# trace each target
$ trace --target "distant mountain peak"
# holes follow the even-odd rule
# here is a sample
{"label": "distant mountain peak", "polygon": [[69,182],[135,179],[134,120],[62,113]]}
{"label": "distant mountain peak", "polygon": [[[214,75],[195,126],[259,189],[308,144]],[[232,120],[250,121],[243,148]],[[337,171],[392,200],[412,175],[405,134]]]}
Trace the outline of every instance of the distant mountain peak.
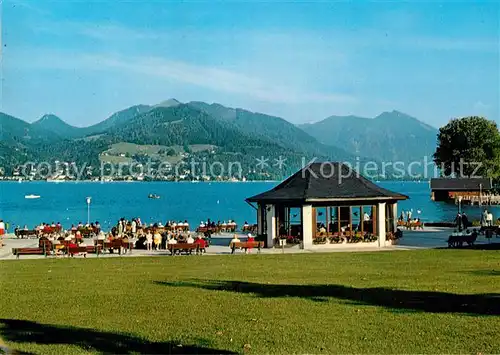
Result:
{"label": "distant mountain peak", "polygon": [[182,104],[183,103],[174,98],[170,98],[170,99],[163,101],[160,103],[154,106],[154,108],[159,107],[163,107],[165,108],[178,106]]}
{"label": "distant mountain peak", "polygon": [[38,120],[34,122],[34,124],[38,124],[42,123],[53,122],[65,123],[62,119],[54,114],[51,113],[43,115],[39,120]]}
{"label": "distant mountain peak", "polygon": [[415,119],[417,118],[412,117],[412,116],[397,110],[394,110],[390,111],[385,111],[374,118],[376,119],[387,118],[391,118],[406,117]]}

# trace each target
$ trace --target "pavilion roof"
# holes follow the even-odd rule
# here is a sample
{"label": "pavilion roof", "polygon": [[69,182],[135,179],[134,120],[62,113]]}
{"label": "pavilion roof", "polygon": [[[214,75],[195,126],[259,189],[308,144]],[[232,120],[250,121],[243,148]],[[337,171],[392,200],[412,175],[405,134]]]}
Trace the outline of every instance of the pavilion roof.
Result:
{"label": "pavilion roof", "polygon": [[491,190],[493,186],[492,183],[492,179],[488,178],[433,178],[430,182],[431,190],[437,190],[460,191],[472,191],[487,190]]}
{"label": "pavilion roof", "polygon": [[408,199],[408,196],[391,191],[378,186],[362,176],[346,164],[338,162],[324,162],[322,163],[313,163],[300,170],[274,188],[266,192],[254,196],[247,199],[248,202],[265,202],[269,203],[278,202],[323,202],[371,200],[403,200]]}

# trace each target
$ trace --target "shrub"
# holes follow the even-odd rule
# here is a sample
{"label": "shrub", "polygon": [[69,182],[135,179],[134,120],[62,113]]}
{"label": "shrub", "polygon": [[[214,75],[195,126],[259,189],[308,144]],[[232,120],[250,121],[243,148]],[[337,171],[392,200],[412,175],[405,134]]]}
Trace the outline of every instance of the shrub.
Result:
{"label": "shrub", "polygon": [[317,245],[320,244],[326,244],[327,240],[327,238],[325,237],[318,237],[313,239],[313,244]]}
{"label": "shrub", "polygon": [[369,233],[365,235],[363,239],[364,242],[374,242],[378,240],[378,236],[377,236],[373,234]]}
{"label": "shrub", "polygon": [[330,237],[330,243],[335,244],[343,243],[345,239],[343,238],[345,237],[340,236],[336,235],[338,236],[334,236]]}

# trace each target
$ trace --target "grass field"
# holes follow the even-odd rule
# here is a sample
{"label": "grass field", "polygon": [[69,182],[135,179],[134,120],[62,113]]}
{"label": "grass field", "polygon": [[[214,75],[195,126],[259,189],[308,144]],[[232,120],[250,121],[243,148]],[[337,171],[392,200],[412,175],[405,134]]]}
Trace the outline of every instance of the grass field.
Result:
{"label": "grass field", "polygon": [[89,352],[102,353],[345,353],[500,353],[500,255],[498,251],[460,250],[426,250],[422,251],[397,252],[181,257],[120,258],[10,261],[0,263],[0,336],[10,348],[29,353],[61,354]]}

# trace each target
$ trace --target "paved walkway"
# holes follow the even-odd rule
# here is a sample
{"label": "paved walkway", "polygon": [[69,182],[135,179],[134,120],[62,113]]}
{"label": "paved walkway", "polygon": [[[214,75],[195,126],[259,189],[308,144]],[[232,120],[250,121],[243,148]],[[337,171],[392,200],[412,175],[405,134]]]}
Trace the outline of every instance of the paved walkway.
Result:
{"label": "paved walkway", "polygon": [[[363,252],[386,251],[426,249],[442,247],[447,247],[446,241],[453,230],[434,228],[421,231],[404,231],[404,238],[396,245],[382,248],[352,244],[353,245],[343,245],[338,248],[332,247],[328,247],[316,246],[309,250],[302,250],[298,246],[285,248],[263,249],[261,253],[264,254],[318,253],[333,252]],[[18,239],[12,235],[7,235],[4,239],[4,246],[0,250],[0,260],[15,260],[16,258],[12,253],[12,248],[34,247],[38,247],[38,239]],[[98,257],[125,257],[158,256],[171,255],[167,250],[156,251],[134,250],[130,253],[121,255],[105,253]],[[227,255],[231,254],[229,247],[224,245],[211,245],[207,250],[206,255]],[[43,259],[43,256],[35,255],[22,255],[19,259]],[[478,239],[478,244],[487,243],[487,241],[482,235]],[[85,239],[86,245],[93,245],[93,239]],[[93,254],[88,254],[87,257],[97,257]],[[252,253],[257,253],[257,250],[253,250]]]}

